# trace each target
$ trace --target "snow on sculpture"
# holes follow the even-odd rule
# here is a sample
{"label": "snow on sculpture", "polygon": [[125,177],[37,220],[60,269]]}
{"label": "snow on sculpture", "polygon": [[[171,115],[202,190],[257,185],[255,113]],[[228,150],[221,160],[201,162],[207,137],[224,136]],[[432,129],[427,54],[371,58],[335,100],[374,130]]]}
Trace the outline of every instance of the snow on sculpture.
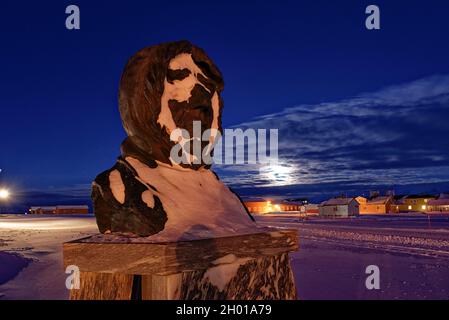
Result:
{"label": "snow on sculpture", "polygon": [[[255,223],[237,195],[222,183],[204,160],[185,163],[175,163],[169,154],[175,143],[170,138],[170,134],[177,128],[186,129],[193,138],[193,121],[201,121],[201,133],[211,128],[221,132],[221,117],[223,106],[223,101],[220,96],[224,83],[220,72],[203,50],[186,41],[179,41],[148,47],[137,52],[128,62],[122,75],[119,92],[119,104],[122,121],[128,136],[121,145],[121,154],[114,167],[98,175],[93,183],[92,196],[97,223],[101,233],[133,234],[139,236],[154,236],[166,241],[223,236],[246,232],[255,228]],[[201,149],[208,147],[209,141],[201,141]],[[212,140],[216,137],[211,133]]]}

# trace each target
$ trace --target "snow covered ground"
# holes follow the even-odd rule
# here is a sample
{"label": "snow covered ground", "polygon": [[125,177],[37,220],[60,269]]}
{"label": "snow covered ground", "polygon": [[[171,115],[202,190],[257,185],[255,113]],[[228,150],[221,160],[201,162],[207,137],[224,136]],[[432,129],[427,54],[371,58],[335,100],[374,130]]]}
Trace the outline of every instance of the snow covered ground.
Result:
{"label": "snow covered ground", "polygon": [[[449,216],[432,216],[430,222],[426,216],[420,214],[409,216],[369,216],[352,219],[330,219],[314,218],[307,220],[277,217],[257,217],[260,224],[282,227],[298,228],[300,235],[300,251],[292,255],[292,261],[299,298],[306,299],[449,299]],[[380,275],[380,290],[368,290],[365,285],[365,281],[368,276],[365,272],[368,265],[375,265],[379,267]]]}
{"label": "snow covered ground", "polygon": [[[329,219],[313,218],[305,220],[295,217],[257,217],[258,224],[299,229],[300,237],[300,251],[291,255],[299,297],[303,299],[449,299],[449,216],[432,216],[429,222],[426,216],[416,215],[404,217],[369,216],[352,219]],[[28,216],[0,215],[0,299],[68,299],[68,292],[65,286],[66,275],[62,266],[62,242],[86,236],[98,232],[93,216]],[[365,270],[368,265],[377,265],[380,270],[380,290],[368,290],[365,286]]]}
{"label": "snow covered ground", "polygon": [[[62,264],[62,243],[71,240],[89,235],[98,232],[93,216],[82,217],[74,216],[67,217],[49,216],[0,215],[0,254],[0,270],[9,269],[16,267],[20,272],[16,277],[0,286],[0,299],[68,299],[68,292],[65,286],[66,275]],[[11,263],[11,254],[22,257],[21,262],[16,261]],[[28,265],[20,271],[24,262]],[[11,269],[8,274],[13,274]]]}

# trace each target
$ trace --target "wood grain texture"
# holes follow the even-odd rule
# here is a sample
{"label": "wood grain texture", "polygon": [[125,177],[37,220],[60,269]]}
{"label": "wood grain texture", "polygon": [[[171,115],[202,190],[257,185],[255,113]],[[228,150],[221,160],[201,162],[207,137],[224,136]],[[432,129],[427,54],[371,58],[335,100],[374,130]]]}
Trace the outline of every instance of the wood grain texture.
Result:
{"label": "wood grain texture", "polygon": [[162,276],[163,275],[157,275],[143,276],[142,289],[142,300],[176,300],[183,299],[183,296],[181,295],[180,288],[183,282],[183,273],[177,273],[179,274],[174,274]]}
{"label": "wood grain texture", "polygon": [[290,265],[288,254],[281,254],[279,255],[259,258],[251,260],[239,267],[234,277],[232,277],[223,289],[218,288],[207,276],[207,270],[194,272],[184,273],[180,285],[178,299],[195,300],[203,300],[207,299],[218,300],[292,300],[296,299],[296,289],[292,271]]}
{"label": "wood grain texture", "polygon": [[64,266],[75,265],[81,269],[81,290],[71,290],[70,299],[87,299],[112,300],[131,299],[134,275],[141,275],[141,291],[137,296],[145,300],[206,299],[248,299],[255,300],[296,299],[296,290],[288,254],[298,249],[298,237],[297,230],[274,230],[270,232],[229,237],[171,243],[112,243],[90,242],[89,237],[64,244]]}
{"label": "wood grain texture", "polygon": [[163,243],[105,243],[97,242],[93,243],[87,238],[65,243],[63,248],[64,260],[64,266],[75,265],[83,272],[119,273],[147,275],[152,274],[170,274],[188,271],[203,270],[214,265],[214,261],[227,255],[232,254],[239,258],[255,258],[274,255],[298,250],[298,237],[297,230],[283,229],[268,232],[231,237],[227,237],[190,241]]}
{"label": "wood grain texture", "polygon": [[70,290],[70,300],[130,300],[132,287],[133,276],[128,274],[112,273],[104,273],[80,272],[80,289],[74,289]]}

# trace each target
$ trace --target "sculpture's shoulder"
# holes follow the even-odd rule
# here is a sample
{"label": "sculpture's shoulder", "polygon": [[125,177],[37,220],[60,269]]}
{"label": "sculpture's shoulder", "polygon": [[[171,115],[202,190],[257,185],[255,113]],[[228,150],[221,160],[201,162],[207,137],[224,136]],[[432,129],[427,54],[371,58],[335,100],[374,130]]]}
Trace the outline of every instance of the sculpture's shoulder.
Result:
{"label": "sculpture's shoulder", "polygon": [[93,183],[93,189],[97,188],[101,191],[108,191],[108,188],[111,192],[114,187],[119,187],[120,184],[126,185],[132,182],[136,178],[137,174],[133,168],[123,158],[119,158],[113,167],[99,174],[95,179]]}
{"label": "sculpture's shoulder", "polygon": [[[161,231],[164,227],[167,217],[160,200],[156,195],[148,196],[143,196],[145,192],[149,190],[149,186],[141,181],[132,166],[124,158],[119,158],[115,165],[111,168],[99,174],[95,179],[92,186],[92,198],[94,210],[99,228],[102,233],[109,231],[114,232],[130,232],[141,235],[149,235]],[[134,223],[126,223],[126,221],[134,221]]]}

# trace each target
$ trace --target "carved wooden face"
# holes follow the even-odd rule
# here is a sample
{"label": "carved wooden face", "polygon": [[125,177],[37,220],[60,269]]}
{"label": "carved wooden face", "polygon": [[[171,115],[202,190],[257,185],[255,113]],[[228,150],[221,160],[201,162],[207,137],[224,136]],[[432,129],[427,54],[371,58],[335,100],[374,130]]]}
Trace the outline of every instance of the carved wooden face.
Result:
{"label": "carved wooden face", "polygon": [[181,53],[171,60],[168,66],[167,74],[164,83],[164,91],[161,98],[161,111],[158,118],[158,123],[166,128],[170,132],[176,128],[180,128],[188,130],[192,138],[193,132],[192,127],[194,121],[200,121],[204,130],[212,128],[218,129],[218,121],[220,109],[219,102],[219,95],[216,89],[217,85],[214,80],[210,79],[193,60],[191,54],[185,53]]}
{"label": "carved wooden face", "polygon": [[[190,137],[197,136],[193,129],[194,121],[199,121],[201,125],[201,134],[208,129],[214,129],[221,132],[221,113],[223,104],[220,93],[223,88],[223,81],[219,70],[201,49],[185,41],[181,41],[150,47],[142,50],[132,57],[128,63],[122,76],[120,87],[120,109],[124,126],[129,137],[122,147],[122,152],[125,156],[134,153],[128,145],[136,145],[140,154],[144,153],[152,159],[164,162],[170,163],[170,150],[174,144],[170,139],[170,134],[176,129],[183,129],[189,132]],[[185,165],[181,166],[197,169],[203,165]],[[201,141],[202,150],[210,141]]]}
{"label": "carved wooden face", "polygon": [[[202,148],[206,148],[207,144],[216,137],[214,133],[210,134],[209,139],[205,141],[201,141],[203,134],[206,130],[211,129],[219,130],[220,104],[220,96],[216,89],[218,85],[216,81],[207,76],[205,73],[194,61],[191,54],[187,53],[182,53],[170,60],[164,84],[164,90],[161,99],[161,109],[158,119],[158,123],[167,130],[168,135],[177,128],[183,129],[187,130],[191,139],[200,139]],[[200,125],[201,130],[199,135],[193,128],[195,122]]]}

